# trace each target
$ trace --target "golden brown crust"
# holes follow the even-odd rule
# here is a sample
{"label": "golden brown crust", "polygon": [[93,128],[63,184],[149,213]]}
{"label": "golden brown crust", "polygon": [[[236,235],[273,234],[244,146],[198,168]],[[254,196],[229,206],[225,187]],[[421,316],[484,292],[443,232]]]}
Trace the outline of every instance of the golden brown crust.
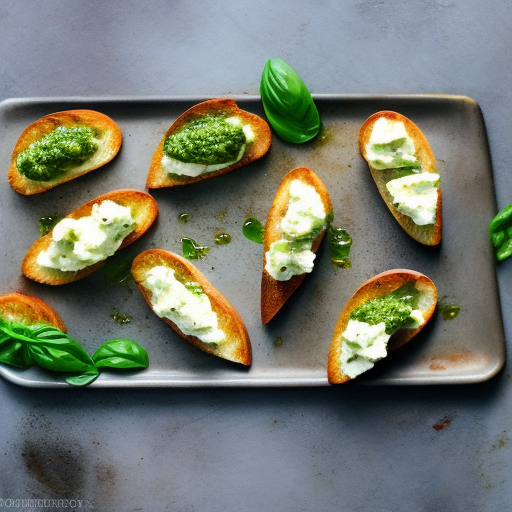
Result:
{"label": "golden brown crust", "polygon": [[[263,266],[261,286],[261,319],[263,324],[268,323],[282,307],[286,301],[302,282],[307,274],[293,276],[289,281],[276,281],[265,269],[266,254],[272,243],[282,238],[281,221],[285,215],[288,207],[290,185],[293,180],[298,179],[314,187],[319,194],[324,205],[327,217],[332,214],[332,204],[327,189],[316,173],[304,166],[290,171],[283,179],[277,191],[269,212],[264,232],[263,255]],[[325,234],[325,229],[318,236],[313,244],[312,251],[316,253]]]}
{"label": "golden brown crust", "polygon": [[[266,154],[270,147],[272,139],[271,131],[267,123],[259,116],[240,109],[234,100],[226,98],[220,98],[206,101],[193,106],[176,119],[163,137],[152,158],[146,184],[147,188],[160,188],[193,183],[220,175],[246,165]],[[215,114],[224,114],[229,117],[234,116],[240,117],[244,124],[250,124],[255,136],[254,141],[248,144],[243,157],[231,166],[195,177],[177,177],[169,176],[164,170],[161,164],[164,142],[168,135],[181,129],[187,123],[199,117]]]}
{"label": "golden brown crust", "polygon": [[[122,140],[122,134],[118,125],[109,117],[99,112],[81,109],[58,112],[43,117],[28,126],[19,137],[12,154],[10,167],[7,175],[10,186],[17,192],[24,195],[30,195],[40,193],[85,174],[106,164],[116,156],[121,146]],[[39,182],[27,178],[20,174],[17,168],[16,161],[18,154],[34,142],[40,139],[60,126],[73,127],[78,125],[89,126],[99,133],[100,147],[94,155],[80,166],[73,168],[52,180]]]}
{"label": "golden brown crust", "polygon": [[419,307],[425,320],[423,324],[415,329],[401,329],[392,335],[388,343],[388,350],[394,350],[400,347],[417,334],[426,324],[434,312],[437,302],[437,291],[433,282],[426,276],[416,271],[404,269],[394,269],[382,273],[375,276],[360,286],[345,306],[339,317],[335,328],[329,353],[327,370],[329,383],[334,384],[342,383],[352,379],[342,372],[340,361],[342,349],[342,335],[346,328],[351,312],[371,299],[386,295],[409,283],[414,282],[416,289],[421,292]]}
{"label": "golden brown crust", "polygon": [[43,301],[35,297],[29,296],[16,292],[0,295],[0,317],[8,321],[22,324],[30,326],[39,324],[52,325],[60,329],[61,331],[66,332],[66,327],[62,320],[55,310]]}
{"label": "golden brown crust", "polygon": [[205,343],[195,336],[185,335],[176,324],[166,318],[161,319],[172,327],[179,335],[198,348],[206,352],[228,360],[250,366],[252,359],[252,352],[248,332],[242,319],[238,313],[222,294],[214,288],[201,272],[186,259],[176,254],[160,249],[150,249],[138,255],[134,260],[132,266],[132,273],[135,282],[151,309],[151,292],[143,285],[150,270],[156,266],[162,265],[174,269],[176,274],[191,281],[199,283],[210,299],[212,309],[218,316],[219,326],[227,335],[227,340],[217,344]]}
{"label": "golden brown crust", "polygon": [[[158,206],[155,200],[147,193],[130,189],[121,189],[104,194],[84,204],[66,217],[76,219],[90,215],[93,205],[106,200],[111,200],[122,206],[131,206],[132,215],[137,225],[135,230],[125,237],[119,249],[126,247],[142,236],[149,228],[156,219],[158,212]],[[45,268],[37,263],[37,258],[40,252],[48,248],[52,238],[52,231],[35,241],[26,254],[22,264],[22,271],[25,276],[38,282],[53,285],[59,285],[69,283],[85,277],[103,265],[104,260],[78,271],[70,271],[64,272],[57,269]]]}
{"label": "golden brown crust", "polygon": [[384,117],[394,121],[400,121],[404,123],[407,133],[413,138],[416,151],[415,155],[421,164],[423,172],[437,173],[434,154],[426,138],[420,129],[406,117],[393,111],[380,111],[369,117],[362,125],[359,134],[359,147],[361,154],[367,161],[373,178],[384,201],[393,215],[402,227],[409,235],[422,244],[432,246],[437,245],[441,242],[442,220],[442,198],[441,189],[438,187],[438,195],[435,224],[426,226],[419,226],[408,216],[400,213],[392,201],[392,197],[386,187],[386,183],[389,179],[385,170],[376,169],[371,166],[366,157],[366,146],[369,140],[374,124],[379,118]]}

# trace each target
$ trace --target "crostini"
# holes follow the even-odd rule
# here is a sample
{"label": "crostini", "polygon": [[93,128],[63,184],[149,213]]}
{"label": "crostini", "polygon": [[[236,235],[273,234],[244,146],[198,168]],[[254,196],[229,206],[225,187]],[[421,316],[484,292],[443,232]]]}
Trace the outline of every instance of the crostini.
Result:
{"label": "crostini", "polygon": [[405,116],[392,111],[381,111],[370,116],[363,124],[359,133],[359,148],[370,169],[372,176],[385,203],[402,228],[413,238],[424,245],[434,246],[440,244],[442,227],[442,196],[440,186],[440,176],[437,171],[435,158],[427,139],[419,128]]}
{"label": "crostini", "polygon": [[30,195],[40,193],[85,174],[106,164],[116,156],[122,144],[122,133],[116,122],[102,113],[90,110],[68,110],[47,115],[31,124],[21,134],[13,150],[8,176],[9,185],[17,192],[24,195]]}
{"label": "crostini", "polygon": [[327,370],[329,383],[334,384],[343,383],[355,378],[362,373],[372,368],[376,362],[386,356],[388,350],[394,350],[402,346],[419,332],[426,324],[434,312],[437,302],[437,291],[433,282],[426,276],[418,272],[405,269],[394,269],[382,273],[365,282],[355,293],[348,302],[340,315],[335,327],[328,358]]}
{"label": "crostini", "polygon": [[332,215],[332,204],[327,189],[315,172],[302,166],[287,173],[280,184],[270,209],[264,230],[263,247],[263,266],[261,286],[261,319],[263,324],[268,323],[302,282],[307,274],[313,270],[314,260]]}
{"label": "crostini", "polygon": [[65,325],[58,313],[45,302],[35,297],[26,295],[16,292],[0,295],[0,319],[7,322],[16,323],[29,326],[40,325],[51,325],[58,328],[63,332],[67,332]]}
{"label": "crostini", "polygon": [[251,364],[252,357],[251,346],[247,330],[241,317],[223,295],[213,287],[200,271],[186,259],[176,254],[160,249],[150,249],[138,255],[134,260],[132,266],[132,274],[135,282],[147,303],[154,313],[186,340],[201,350],[214,355],[246,366]]}
{"label": "crostini", "polygon": [[85,277],[103,265],[106,258],[140,238],[154,222],[158,213],[158,204],[149,194],[137,190],[123,189],[110,192],[93,199],[68,215],[54,226],[51,232],[36,240],[25,255],[22,265],[22,271],[25,276],[38,282],[53,285],[59,285],[69,283]]}
{"label": "crostini", "polygon": [[234,100],[225,98],[208,100],[192,107],[178,117],[165,134],[153,155],[146,183],[147,188],[158,188],[189,184],[226,173],[250,163],[266,154],[270,147],[272,138],[270,127],[262,118],[239,108]]}

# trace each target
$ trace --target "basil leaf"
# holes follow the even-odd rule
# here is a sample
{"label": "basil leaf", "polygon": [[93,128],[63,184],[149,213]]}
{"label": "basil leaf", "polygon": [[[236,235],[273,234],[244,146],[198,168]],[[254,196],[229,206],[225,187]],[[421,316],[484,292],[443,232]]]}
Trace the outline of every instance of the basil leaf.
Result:
{"label": "basil leaf", "polygon": [[32,339],[28,343],[28,348],[34,362],[45,368],[56,371],[65,372],[83,372],[95,366],[93,361],[84,349],[73,339],[65,333],[54,327],[50,326],[45,326],[34,331]]}
{"label": "basil leaf", "polygon": [[135,368],[147,368],[149,364],[149,359],[147,353],[139,344],[132,340],[126,339],[119,339],[109,341],[100,346],[91,358],[98,369],[103,367],[112,368],[126,369]]}
{"label": "basil leaf", "polygon": [[261,79],[260,92],[264,109],[269,122],[280,137],[289,142],[300,143],[308,141],[317,135],[321,126],[320,116],[312,97],[308,89],[295,71],[283,59],[269,59],[264,67]]}
{"label": "basil leaf", "polygon": [[85,386],[90,384],[96,380],[100,373],[97,368],[92,367],[91,369],[81,374],[72,376],[66,378],[66,382],[71,385],[78,386]]}
{"label": "basil leaf", "polygon": [[1,343],[0,346],[0,363],[22,368],[27,368],[31,366],[32,362],[30,355],[24,343],[11,338],[9,340]]}

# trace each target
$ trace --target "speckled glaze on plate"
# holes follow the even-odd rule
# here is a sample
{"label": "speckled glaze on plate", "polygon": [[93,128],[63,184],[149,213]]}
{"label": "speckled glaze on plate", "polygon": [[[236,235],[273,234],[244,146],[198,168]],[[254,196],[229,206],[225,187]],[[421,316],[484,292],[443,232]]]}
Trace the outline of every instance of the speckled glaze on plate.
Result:
{"label": "speckled glaze on plate", "polygon": [[[109,259],[103,268],[83,280],[56,288],[29,281],[20,274],[21,259],[38,235],[38,218],[52,214],[64,215],[90,199],[117,188],[144,188],[151,157],[167,127],[187,108],[208,98],[113,98],[12,99],[0,103],[0,155],[6,175],[13,146],[24,128],[39,117],[62,109],[85,108],[101,111],[116,120],[123,133],[123,145],[117,157],[103,168],[37,196],[20,196],[9,187],[6,178],[0,181],[1,239],[0,293],[18,291],[44,299],[62,316],[70,334],[91,353],[105,340],[123,337],[134,339],[147,349],[151,362],[148,371],[129,373],[103,372],[92,387],[293,386],[328,385],[326,374],[327,357],[335,323],[347,300],[363,282],[377,273],[394,268],[409,268],[427,274],[436,284],[441,304],[457,304],[462,311],[455,319],[445,320],[439,311],[417,337],[350,384],[459,384],[481,382],[493,377],[505,364],[505,342],[492,252],[486,228],[497,211],[491,164],[484,122],[478,105],[469,97],[432,95],[365,96],[357,95],[318,95],[314,97],[323,122],[323,130],[317,138],[300,146],[286,143],[274,135],[272,147],[266,157],[231,173],[195,184],[151,191],[160,208],[158,221],[144,237]],[[354,239],[350,269],[334,269],[325,243],[319,252],[315,268],[276,317],[266,327],[261,325],[259,312],[262,247],[242,236],[242,224],[248,215],[264,221],[280,181],[287,172],[302,165],[313,169],[327,186],[334,206],[335,226],[347,229]],[[249,369],[208,355],[188,344],[151,312],[128,274],[129,263],[140,251],[155,247],[181,253],[181,238],[188,236],[210,247],[210,252],[195,264],[240,313],[247,326],[253,349],[253,364]],[[436,156],[443,194],[443,239],[439,247],[424,247],[407,236],[387,209],[358,150],[358,130],[367,117],[380,110],[394,110],[410,118],[424,132]],[[37,387],[67,386],[60,376],[35,368],[22,371],[0,366],[0,375],[18,385]],[[233,97],[241,108],[264,117],[259,96]],[[214,245],[214,236],[221,231],[231,234],[232,242],[223,246]],[[111,315],[115,311],[132,317],[130,323],[116,323]],[[188,212],[190,221],[183,223],[178,216]]]}

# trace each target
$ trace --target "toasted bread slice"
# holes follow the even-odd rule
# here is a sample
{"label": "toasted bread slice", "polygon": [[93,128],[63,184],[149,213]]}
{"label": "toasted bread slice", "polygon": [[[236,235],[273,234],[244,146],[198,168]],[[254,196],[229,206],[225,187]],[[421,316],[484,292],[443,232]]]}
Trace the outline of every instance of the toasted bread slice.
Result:
{"label": "toasted bread slice", "polygon": [[0,295],[0,317],[4,320],[29,326],[36,325],[51,325],[59,329],[66,333],[66,327],[62,320],[55,310],[43,301],[35,297],[29,296],[16,292]]}
{"label": "toasted bread slice", "polygon": [[[136,223],[136,229],[125,237],[119,249],[126,247],[142,236],[154,222],[158,213],[158,204],[149,194],[137,190],[121,189],[104,194],[84,204],[66,217],[76,219],[90,215],[93,205],[106,200],[110,200],[122,206],[129,206]],[[37,258],[40,252],[48,248],[52,240],[52,231],[38,239],[30,248],[24,258],[22,265],[22,271],[25,276],[38,282],[53,285],[59,285],[69,283],[85,277],[103,265],[104,260],[77,271],[65,271],[41,266],[37,262]]]}
{"label": "toasted bread slice", "polygon": [[[268,323],[277,313],[287,300],[303,281],[307,274],[294,275],[287,281],[279,281],[273,278],[265,268],[266,260],[266,254],[272,243],[282,238],[281,222],[287,211],[290,197],[290,186],[293,180],[297,179],[309,185],[313,186],[320,196],[328,219],[332,214],[332,204],[327,189],[316,173],[305,167],[293,169],[285,175],[277,191],[269,212],[264,232],[263,251],[263,266],[261,286],[261,319],[263,324]],[[316,253],[325,234],[325,229],[319,233],[312,246],[312,251]]]}
{"label": "toasted bread slice", "polygon": [[[10,167],[8,173],[8,180],[12,188],[17,192],[24,195],[30,195],[40,193],[85,174],[106,164],[116,156],[122,144],[122,134],[118,125],[109,117],[101,113],[90,110],[71,110],[54,113],[46,116],[29,125],[19,137],[12,154]],[[100,143],[97,152],[81,165],[70,169],[49,181],[37,181],[26,178],[18,170],[16,162],[18,155],[31,144],[41,139],[60,126],[70,127],[85,126],[92,128],[95,132],[95,136]]]}
{"label": "toasted bread slice", "polygon": [[415,288],[420,292],[421,296],[418,307],[422,313],[425,322],[416,328],[402,328],[395,332],[388,341],[387,350],[394,350],[402,346],[419,332],[426,324],[434,312],[437,302],[437,291],[433,282],[426,276],[416,271],[404,269],[395,269],[378,274],[360,286],[347,303],[340,316],[335,327],[329,354],[327,371],[330,384],[342,383],[352,379],[347,375],[343,373],[340,360],[342,349],[342,336],[347,326],[351,313],[365,303],[372,299],[384,296],[410,283],[414,283]]}
{"label": "toasted bread slice", "polygon": [[[246,165],[266,154],[270,147],[272,138],[271,131],[267,123],[259,116],[240,109],[234,100],[225,98],[213,99],[197,104],[186,111],[180,116],[176,120],[166,132],[154,154],[151,163],[146,184],[147,188],[160,188],[193,183],[220,175]],[[171,133],[177,132],[190,122],[198,118],[213,115],[223,115],[227,117],[235,116],[241,119],[244,124],[249,124],[255,136],[253,141],[247,144],[243,157],[235,163],[219,170],[205,173],[195,177],[188,176],[170,175],[166,173],[161,163],[163,152],[164,142]]]}
{"label": "toasted bread slice", "polygon": [[138,255],[134,260],[132,266],[132,273],[134,280],[151,309],[151,291],[144,284],[151,269],[157,266],[163,266],[173,269],[176,275],[185,280],[199,284],[210,300],[212,309],[217,315],[219,328],[226,333],[226,339],[218,343],[204,343],[196,336],[184,334],[174,322],[164,316],[162,320],[172,327],[176,332],[186,340],[203,351],[228,360],[250,366],[252,358],[251,346],[247,330],[243,321],[239,314],[221,293],[213,287],[200,271],[186,259],[176,254],[160,249],[150,249]]}
{"label": "toasted bread slice", "polygon": [[413,238],[422,244],[432,246],[437,245],[441,242],[442,220],[442,199],[441,188],[438,186],[438,193],[435,223],[421,226],[416,224],[410,217],[400,212],[393,203],[393,198],[386,187],[386,183],[394,178],[388,169],[383,170],[372,167],[367,157],[366,145],[368,144],[375,122],[380,118],[384,117],[393,121],[401,121],[404,125],[408,135],[413,139],[415,146],[415,156],[421,165],[421,172],[437,173],[435,157],[426,138],[420,129],[408,118],[398,113],[391,111],[380,111],[369,117],[362,125],[359,134],[359,147],[361,154],[368,163],[372,176],[384,201],[393,215],[405,231]]}

